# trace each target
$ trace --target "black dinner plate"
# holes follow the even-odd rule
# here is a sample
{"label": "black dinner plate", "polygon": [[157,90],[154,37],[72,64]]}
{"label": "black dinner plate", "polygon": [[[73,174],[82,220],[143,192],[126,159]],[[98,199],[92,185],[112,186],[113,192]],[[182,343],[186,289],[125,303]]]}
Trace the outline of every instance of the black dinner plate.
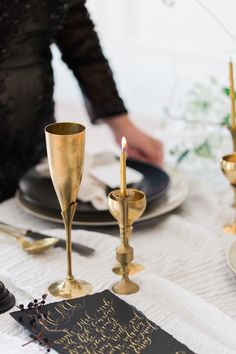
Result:
{"label": "black dinner plate", "polygon": [[[55,219],[61,220],[60,207],[50,178],[42,176],[36,169],[32,168],[22,177],[19,183],[18,198],[24,206],[41,215]],[[132,159],[127,159],[127,165],[143,174],[142,180],[138,183],[128,185],[128,187],[142,190],[146,195],[148,205],[165,195],[168,188],[170,180],[168,174],[158,167]],[[108,210],[98,210],[94,208],[92,204],[78,201],[77,209],[75,215],[74,220],[78,219],[82,222],[97,221],[111,221],[113,219]],[[107,189],[107,193],[109,193],[110,189]]]}

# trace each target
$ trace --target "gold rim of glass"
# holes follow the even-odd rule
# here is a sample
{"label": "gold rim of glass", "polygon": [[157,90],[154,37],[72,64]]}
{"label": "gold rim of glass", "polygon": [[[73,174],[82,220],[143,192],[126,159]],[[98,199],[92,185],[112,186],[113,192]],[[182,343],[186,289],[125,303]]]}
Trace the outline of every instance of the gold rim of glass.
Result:
{"label": "gold rim of glass", "polygon": [[49,124],[45,128],[45,132],[55,135],[71,135],[80,134],[84,132],[86,128],[85,127],[85,126],[79,123],[71,122],[57,122]]}
{"label": "gold rim of glass", "polygon": [[231,163],[235,164],[236,162],[236,153],[231,153],[233,154],[229,154],[222,157],[222,161],[229,163]]}

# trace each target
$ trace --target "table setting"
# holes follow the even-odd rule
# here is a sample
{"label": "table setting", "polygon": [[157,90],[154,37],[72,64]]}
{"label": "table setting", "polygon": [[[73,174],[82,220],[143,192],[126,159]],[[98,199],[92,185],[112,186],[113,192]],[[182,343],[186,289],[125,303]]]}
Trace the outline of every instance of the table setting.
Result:
{"label": "table setting", "polygon": [[[211,172],[193,165],[190,170],[167,164],[161,168],[147,163],[129,158],[127,154],[128,141],[123,136],[119,156],[107,151],[93,154],[85,154],[86,127],[80,123],[58,122],[45,127],[47,157],[22,177],[15,197],[0,203],[0,232],[1,242],[0,275],[0,353],[36,353],[40,352],[79,353],[172,353],[231,354],[236,353],[236,248],[235,207],[236,166],[235,139],[236,133],[233,67],[230,61],[231,118],[228,149],[215,164]],[[163,131],[163,140],[168,142],[168,132]]]}

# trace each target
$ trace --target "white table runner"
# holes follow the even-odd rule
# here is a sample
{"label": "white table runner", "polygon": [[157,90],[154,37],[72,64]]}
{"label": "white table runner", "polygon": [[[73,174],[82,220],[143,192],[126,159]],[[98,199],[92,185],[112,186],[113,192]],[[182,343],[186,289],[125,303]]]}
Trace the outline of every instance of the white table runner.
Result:
{"label": "white table runner", "polygon": [[[229,206],[231,197],[229,187],[219,175],[213,186],[208,185],[205,181],[193,176],[187,178],[190,190],[189,196],[181,209],[171,215],[136,226],[132,240],[135,251],[135,260],[145,266],[145,270],[136,275],[135,279],[141,286],[141,292],[123,298],[143,312],[146,316],[199,354],[236,354],[236,276],[231,272],[226,264],[224,255],[227,247],[235,238],[231,236],[223,236],[221,226],[232,219],[234,212]],[[8,236],[1,236],[0,278],[16,296],[18,302],[28,303],[32,298],[42,295],[50,282],[63,278],[65,274],[65,251],[60,249],[52,249],[43,255],[31,256],[23,252],[18,244]],[[111,236],[80,230],[74,230],[72,238],[96,248],[96,254],[86,258],[73,253],[73,264],[74,274],[92,283],[96,292],[110,287],[118,278],[110,271],[114,262],[115,248],[120,240]],[[20,347],[27,337],[22,328],[6,314],[0,315],[0,353],[38,353],[38,346]],[[53,230],[54,224],[45,222],[30,216],[20,209],[15,198],[0,204],[0,220],[19,226],[30,227],[38,230],[49,229],[52,235],[64,237],[64,230]]]}

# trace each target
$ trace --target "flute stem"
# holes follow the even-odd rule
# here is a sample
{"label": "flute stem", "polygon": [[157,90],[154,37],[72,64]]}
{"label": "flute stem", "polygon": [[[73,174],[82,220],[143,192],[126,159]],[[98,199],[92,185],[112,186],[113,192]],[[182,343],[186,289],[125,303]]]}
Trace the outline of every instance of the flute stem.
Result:
{"label": "flute stem", "polygon": [[71,279],[73,278],[72,269],[72,251],[71,232],[72,222],[73,220],[77,205],[76,201],[75,203],[71,203],[68,208],[62,211],[62,215],[65,227],[66,233],[66,242],[67,262],[67,279]]}

